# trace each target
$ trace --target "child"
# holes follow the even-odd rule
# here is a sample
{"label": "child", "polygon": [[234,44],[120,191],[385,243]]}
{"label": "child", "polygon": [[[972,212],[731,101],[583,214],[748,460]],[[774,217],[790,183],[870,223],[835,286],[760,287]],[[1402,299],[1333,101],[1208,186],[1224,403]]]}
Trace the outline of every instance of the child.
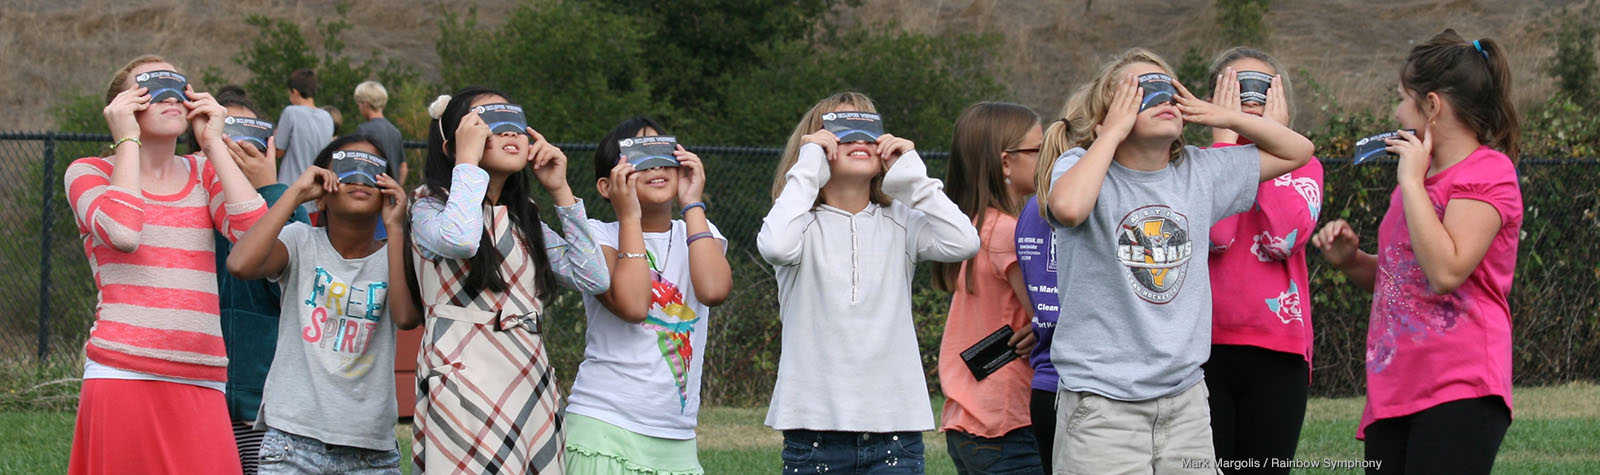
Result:
{"label": "child", "polygon": [[[1079,296],[1070,317],[1059,320],[1050,355],[1060,378],[1054,470],[1072,473],[1155,472],[1160,473],[1214,473],[1210,465],[1191,462],[1214,458],[1201,365],[1209,356],[1211,296],[1207,266],[1191,258],[1204,257],[1211,225],[1224,217],[1250,209],[1257,184],[1301,167],[1311,158],[1312,143],[1281,124],[1197,100],[1171,78],[1171,69],[1155,54],[1135,48],[1102,68],[1095,80],[1076,91],[1068,116],[1070,130],[1051,128],[1066,137],[1055,137],[1077,146],[1059,157],[1052,171],[1047,210],[1054,229],[1058,267],[1073,270],[1058,273],[1060,296]],[[1204,150],[1183,146],[1180,137],[1185,121],[1234,130],[1256,144]],[[1169,87],[1172,100],[1150,100],[1141,111],[1141,100]]]}
{"label": "child", "polygon": [[1396,189],[1378,231],[1377,255],[1358,252],[1358,237],[1343,219],[1328,223],[1313,239],[1330,263],[1348,275],[1357,286],[1375,289],[1367,345],[1367,400],[1358,436],[1366,438],[1366,459],[1381,462],[1381,473],[1490,473],[1494,458],[1512,418],[1512,334],[1507,296],[1513,283],[1523,206],[1515,168],[1520,138],[1506,51],[1490,38],[1468,42],[1449,29],[1412,49],[1401,72],[1395,116],[1402,129],[1418,130],[1387,141],[1388,151],[1399,155]]}
{"label": "child", "polygon": [[[732,285],[731,269],[724,255],[727,241],[707,218],[703,197],[705,174],[701,159],[679,146],[674,154],[680,166],[637,170],[621,156],[618,140],[662,134],[660,126],[648,118],[632,118],[621,123],[600,141],[594,160],[597,190],[616,208],[618,222],[588,221],[611,272],[611,287],[604,293],[583,298],[589,321],[583,361],[577,373],[567,409],[567,468],[574,473],[645,473],[672,474],[705,473],[698,461],[695,437],[709,310],[727,298]],[[672,220],[675,199],[684,203],[681,220]]]}
{"label": "child", "polygon": [[[1027,297],[1024,308],[1031,316],[1031,328],[1036,340],[1034,348],[1028,355],[1028,361],[1033,371],[1029,412],[1043,473],[1052,473],[1056,420],[1056,401],[1059,379],[1050,358],[1050,348],[1060,309],[1057,287],[1057,272],[1052,225],[1045,220],[1041,205],[1048,193],[1050,173],[1057,158],[1069,148],[1064,140],[1067,123],[1065,118],[1052,121],[1044,133],[1031,176],[1033,194],[1023,199],[1023,209],[1018,213],[1015,234],[1016,255]],[[1060,112],[1064,117],[1070,110],[1070,104]]]}
{"label": "child", "polygon": [[[138,56],[115,73],[108,86],[104,116],[114,140],[107,156],[76,159],[66,170],[64,184],[97,286],[96,320],[85,347],[86,360],[68,473],[241,473],[241,468],[229,425],[224,393],[228,364],[219,321],[213,230],[236,240],[266,212],[265,203],[229,156],[223,129],[227,110],[208,94],[185,87],[184,97],[154,101],[150,90],[135,81],[143,73],[176,69],[158,56]],[[191,126],[206,156],[174,156],[178,139]]]}
{"label": "child", "polygon": [[824,112],[876,111],[869,97],[845,91],[821,100],[805,114],[788,140],[773,186],[774,205],[764,220],[757,242],[762,257],[776,268],[783,333],[777,380],[765,424],[784,433],[784,473],[846,472],[887,467],[882,473],[923,473],[922,432],[935,428],[912,320],[910,282],[917,261],[959,262],[974,257],[980,245],[975,227],[942,192],[940,182],[929,177],[911,141],[884,133],[875,142],[842,142],[822,127]]}
{"label": "child", "polygon": [[[382,157],[376,146],[364,136],[344,136],[331,141],[253,229],[243,237],[228,258],[228,270],[237,278],[247,280],[265,278],[282,285],[283,295],[276,347],[255,428],[267,430],[260,449],[261,473],[399,473],[400,456],[393,429],[397,414],[396,398],[391,391],[395,349],[395,328],[412,329],[421,320],[404,274],[405,249],[372,238],[380,216],[394,230],[403,226],[407,201],[403,188],[385,173],[375,177],[376,186],[360,180],[374,178],[348,172],[342,177],[329,170],[335,161],[358,152]],[[302,203],[316,202],[325,226],[285,223]]]}
{"label": "child", "polygon": [[[1210,229],[1209,271],[1212,276],[1212,345],[1210,358],[1203,366],[1209,397],[1212,430],[1218,460],[1293,460],[1306,407],[1312,347],[1309,283],[1304,246],[1314,231],[1321,205],[1323,171],[1320,162],[1313,157],[1304,167],[1260,184],[1256,190],[1257,202],[1249,211],[1222,219]],[[1221,54],[1210,69],[1217,84],[1210,102],[1230,110],[1238,110],[1288,126],[1291,118],[1291,84],[1276,60],[1262,51],[1238,46]],[[1214,147],[1229,147],[1249,142],[1230,129],[1212,128]],[[1260,86],[1259,73],[1281,77],[1281,87],[1268,88],[1263,96],[1255,88],[1246,91],[1241,81],[1248,77],[1251,86]],[[1288,474],[1289,469],[1263,462],[1260,472]],[[1241,469],[1229,466],[1224,470],[1232,474]]]}
{"label": "child", "polygon": [[977,256],[962,263],[933,263],[934,286],[953,295],[939,351],[939,378],[946,400],[942,413],[940,430],[946,433],[947,449],[959,473],[1042,473],[1039,451],[1031,428],[1029,382],[1033,373],[1025,361],[1010,362],[978,381],[963,359],[962,353],[1004,326],[1014,330],[1009,343],[1021,357],[1030,354],[1035,340],[1024,305],[1029,302],[1015,248],[1016,217],[1024,197],[1033,192],[1033,173],[1043,135],[1037,114],[1021,105],[988,102],[970,105],[957,120],[946,179],[947,194],[979,230],[980,250]]}
{"label": "child", "polygon": [[[510,131],[494,134],[473,108],[479,105],[510,102],[503,93],[480,87],[468,87],[451,96],[441,96],[432,106],[424,184],[411,215],[420,298],[427,310],[417,372],[418,392],[414,431],[417,470],[518,473],[561,473],[564,466],[564,440],[556,382],[542,336],[544,302],[554,297],[556,281],[587,294],[603,293],[610,285],[605,259],[594,242],[584,209],[566,183],[566,155],[529,126],[524,134]],[[553,199],[566,239],[541,223],[528,176],[532,175]]]}
{"label": "child", "polygon": [[[279,284],[261,279],[241,280],[226,272],[217,272],[222,335],[228,355],[226,400],[244,475],[254,475],[257,471],[260,443],[266,431],[254,429],[263,390],[276,345],[275,339],[261,336],[277,334],[281,295]],[[230,157],[270,207],[282,197],[288,186],[276,182],[275,139],[268,136],[266,151],[226,138]],[[231,117],[258,118],[259,114],[253,103],[237,85],[220,87],[215,97]],[[217,268],[224,269],[234,243],[221,233],[214,233]],[[297,210],[291,221],[309,222],[303,211]]]}

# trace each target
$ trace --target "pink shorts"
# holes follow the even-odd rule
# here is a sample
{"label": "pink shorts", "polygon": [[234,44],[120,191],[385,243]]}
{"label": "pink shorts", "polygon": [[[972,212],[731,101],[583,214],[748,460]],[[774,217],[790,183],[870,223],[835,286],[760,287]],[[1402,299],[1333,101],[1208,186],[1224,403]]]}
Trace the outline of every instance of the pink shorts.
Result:
{"label": "pink shorts", "polygon": [[172,473],[241,474],[241,468],[223,393],[217,390],[184,384],[160,381],[103,379],[90,379],[83,382],[69,467],[69,474],[147,473],[151,474]]}

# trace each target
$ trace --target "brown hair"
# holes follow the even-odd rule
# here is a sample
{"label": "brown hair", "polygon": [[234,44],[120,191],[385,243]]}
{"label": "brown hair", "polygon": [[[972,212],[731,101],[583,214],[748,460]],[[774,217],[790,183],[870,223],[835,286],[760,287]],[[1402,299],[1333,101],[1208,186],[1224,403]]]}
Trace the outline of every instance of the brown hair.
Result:
{"label": "brown hair", "polygon": [[[845,105],[853,106],[859,111],[876,113],[876,109],[870,98],[863,94],[855,92],[840,92],[823,99],[814,105],[802,118],[787,141],[773,180],[771,195],[774,200],[780,195],[786,183],[786,173],[797,163],[799,150],[803,144],[802,137],[823,128],[822,115]],[[881,206],[887,206],[893,201],[882,189],[883,174],[881,173],[871,180],[871,200]]]}
{"label": "brown hair", "polygon": [[1495,40],[1484,38],[1469,43],[1452,29],[1446,29],[1426,42],[1413,48],[1400,72],[1400,85],[1419,99],[1419,110],[1427,93],[1435,92],[1450,102],[1458,117],[1475,132],[1480,142],[1501,151],[1515,162],[1520,152],[1520,128],[1519,119],[1512,97],[1512,78],[1505,51]]}
{"label": "brown hair", "polygon": [[291,73],[286,83],[289,88],[298,92],[302,98],[313,99],[315,95],[318,84],[317,74],[312,69],[299,69]]}
{"label": "brown hair", "polygon": [[1207,78],[1214,81],[1222,73],[1224,68],[1236,61],[1246,58],[1255,59],[1265,63],[1273,69],[1273,74],[1280,76],[1283,96],[1286,100],[1286,106],[1289,113],[1290,121],[1292,125],[1294,114],[1293,89],[1290,77],[1280,63],[1273,57],[1264,51],[1250,47],[1238,46],[1225,51],[1218,56],[1212,63]]}
{"label": "brown hair", "polygon": [[119,94],[127,89],[126,85],[128,77],[133,69],[144,64],[163,62],[168,62],[160,56],[150,54],[146,54],[137,57],[127,63],[123,66],[111,77],[105,98],[106,104],[109,105],[115,98]]}
{"label": "brown hair", "polygon": [[[1020,199],[1009,192],[1003,170],[1003,154],[1007,151],[1019,147],[1029,132],[1039,121],[1038,115],[1027,107],[1015,104],[996,102],[982,102],[967,107],[956,122],[945,181],[945,192],[969,219],[975,220],[975,227],[982,229],[987,208],[994,208],[1015,217],[1022,207]],[[932,269],[935,288],[944,291],[954,291],[956,280],[963,263],[934,262]],[[965,287],[969,293],[975,292],[973,285],[974,273],[968,272]]]}
{"label": "brown hair", "polygon": [[[1145,48],[1132,48],[1103,64],[1093,80],[1077,88],[1063,107],[1059,119],[1045,129],[1036,175],[1036,194],[1042,214],[1047,208],[1047,199],[1051,186],[1050,173],[1059,156],[1073,148],[1088,148],[1098,136],[1094,128],[1104,120],[1108,112],[1124,69],[1132,64],[1145,63],[1155,65],[1172,77],[1172,68],[1159,56]],[[1169,148],[1169,157],[1172,163],[1180,163],[1184,142],[1180,135]]]}

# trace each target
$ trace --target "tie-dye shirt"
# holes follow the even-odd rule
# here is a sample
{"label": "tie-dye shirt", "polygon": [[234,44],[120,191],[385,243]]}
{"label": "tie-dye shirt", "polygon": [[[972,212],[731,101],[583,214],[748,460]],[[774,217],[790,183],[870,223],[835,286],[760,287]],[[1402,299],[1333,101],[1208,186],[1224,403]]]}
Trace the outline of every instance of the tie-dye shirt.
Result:
{"label": "tie-dye shirt", "polygon": [[[584,357],[573,384],[567,412],[592,417],[641,435],[680,440],[694,438],[700,399],[701,372],[710,309],[696,299],[690,274],[687,225],[681,220],[673,220],[670,232],[643,232],[652,281],[652,300],[644,322],[630,323],[610,312],[594,295],[583,295],[588,322]],[[618,249],[619,223],[588,220],[597,245]],[[726,240],[713,223],[709,229],[726,251]]]}
{"label": "tie-dye shirt", "polygon": [[1512,349],[1511,318],[1507,298],[1513,283],[1523,211],[1522,197],[1515,167],[1503,153],[1482,146],[1464,160],[1426,179],[1425,188],[1437,214],[1442,217],[1450,200],[1475,200],[1494,206],[1502,223],[1480,263],[1460,286],[1448,294],[1434,294],[1414,253],[1399,187],[1392,192],[1390,206],[1378,230],[1378,263],[1366,350],[1367,401],[1357,437],[1374,421],[1413,414],[1446,402],[1490,396],[1502,396],[1509,411],[1512,406]]}

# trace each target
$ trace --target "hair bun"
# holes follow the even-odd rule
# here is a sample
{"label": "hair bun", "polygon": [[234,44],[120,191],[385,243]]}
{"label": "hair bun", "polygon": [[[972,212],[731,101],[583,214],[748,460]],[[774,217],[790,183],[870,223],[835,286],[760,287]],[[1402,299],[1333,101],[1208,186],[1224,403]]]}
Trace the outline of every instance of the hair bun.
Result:
{"label": "hair bun", "polygon": [[442,116],[452,97],[448,95],[440,95],[428,106],[427,111],[431,119],[438,120]]}

